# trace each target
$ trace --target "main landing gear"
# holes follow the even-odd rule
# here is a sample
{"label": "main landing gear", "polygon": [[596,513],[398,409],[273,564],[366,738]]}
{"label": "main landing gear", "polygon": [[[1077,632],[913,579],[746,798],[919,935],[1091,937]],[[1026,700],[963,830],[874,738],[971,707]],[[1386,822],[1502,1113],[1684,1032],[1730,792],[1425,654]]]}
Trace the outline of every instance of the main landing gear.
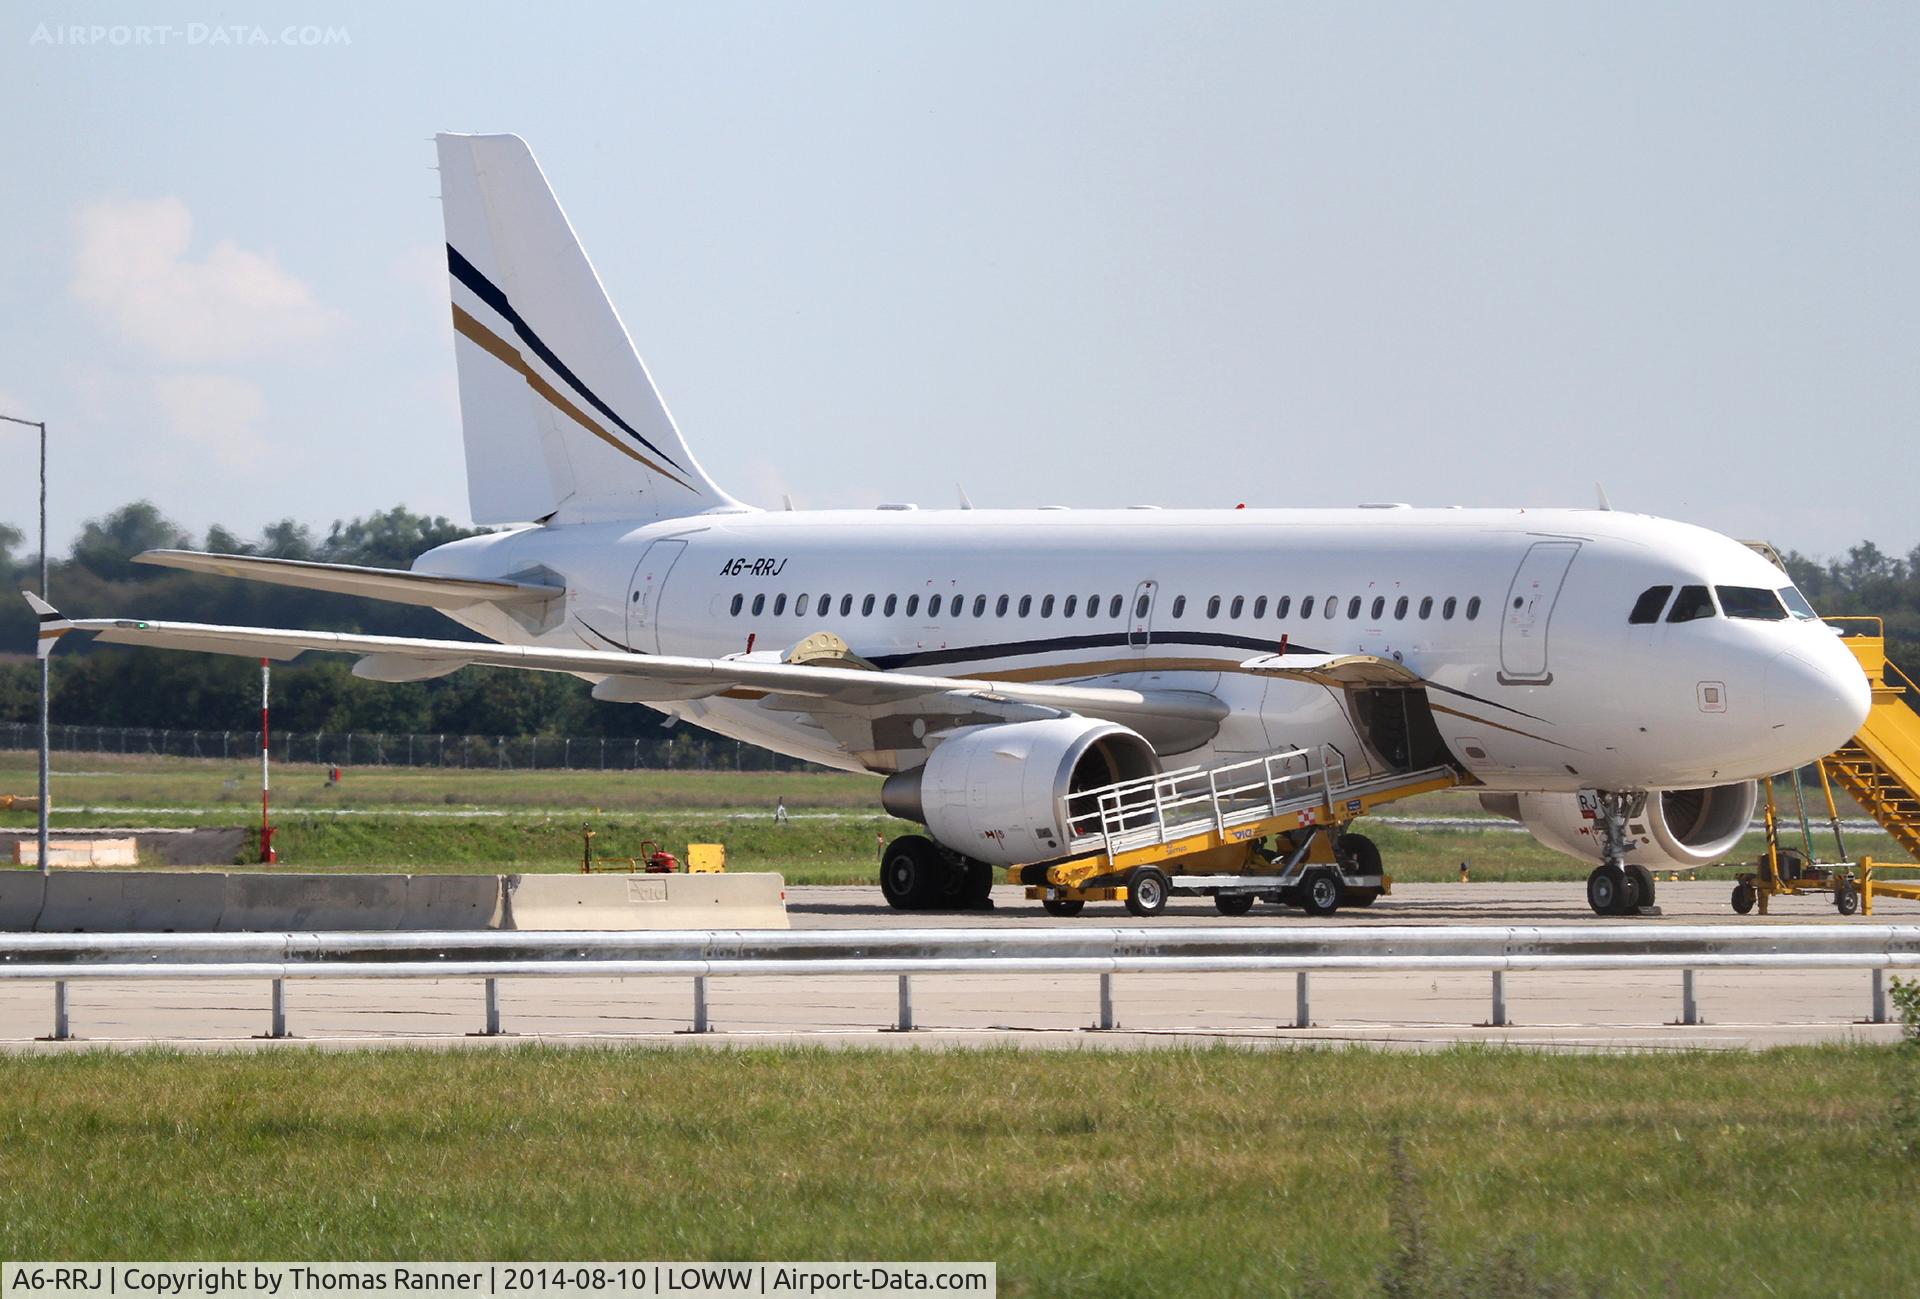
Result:
{"label": "main landing gear", "polygon": [[905,835],[887,845],[881,857],[880,884],[888,904],[897,910],[931,910],[948,911],[992,909],[991,891],[994,880],[992,865],[950,852],[922,835]]}
{"label": "main landing gear", "polygon": [[1604,862],[1591,873],[1587,882],[1587,896],[1590,907],[1596,914],[1610,916],[1632,915],[1654,903],[1655,883],[1652,873],[1645,866],[1623,863],[1628,846],[1626,823],[1644,807],[1645,794],[1604,791],[1596,795],[1595,833],[1601,838]]}

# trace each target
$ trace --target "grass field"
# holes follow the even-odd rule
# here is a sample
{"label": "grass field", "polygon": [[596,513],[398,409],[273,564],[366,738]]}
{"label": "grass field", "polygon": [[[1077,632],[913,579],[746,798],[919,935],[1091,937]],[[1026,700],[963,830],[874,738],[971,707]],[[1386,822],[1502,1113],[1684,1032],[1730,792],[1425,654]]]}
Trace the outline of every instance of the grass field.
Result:
{"label": "grass field", "polygon": [[1571,1279],[1581,1294],[1874,1295],[1908,1292],[1920,1269],[1913,1159],[1901,1152],[1891,1101],[1920,1071],[1914,1048],[1843,1048],[1648,1057],[1549,1056],[1465,1048],[1424,1055],[1350,1051],[1088,1053],[576,1050],[532,1048],[502,1052],[272,1053],[214,1057],[94,1053],[0,1061],[0,1257],[144,1259],[803,1258],[996,1260],[1004,1295],[1371,1294],[1420,1217],[1431,1267],[1487,1264],[1510,1250],[1535,1277]]}
{"label": "grass field", "polygon": [[[779,870],[792,883],[871,884],[881,841],[918,828],[879,812],[877,777],[834,773],[623,772],[370,767],[349,769],[341,785],[330,786],[322,767],[294,763],[275,767],[276,845],[283,863],[304,870],[563,871],[579,866],[583,821],[598,831],[594,847],[603,856],[635,855],[649,838],[679,855],[692,842],[724,842],[733,870]],[[55,825],[251,825],[257,823],[258,767],[247,762],[61,753],[54,765]],[[1389,872],[1402,881],[1455,879],[1462,860],[1481,881],[1579,881],[1589,868],[1487,818],[1488,829],[1414,829],[1374,820],[1360,827],[1380,844]],[[1392,815],[1480,816],[1472,796],[1440,793],[1395,804]],[[0,792],[31,792],[35,782],[32,753],[0,752]],[[1849,836],[1851,850],[1892,860],[1903,857],[1884,834]],[[795,819],[780,827],[770,818],[775,799],[783,797]],[[30,825],[31,812],[0,813],[0,827]],[[1758,854],[1763,843],[1756,834],[1740,850],[1743,858]]]}

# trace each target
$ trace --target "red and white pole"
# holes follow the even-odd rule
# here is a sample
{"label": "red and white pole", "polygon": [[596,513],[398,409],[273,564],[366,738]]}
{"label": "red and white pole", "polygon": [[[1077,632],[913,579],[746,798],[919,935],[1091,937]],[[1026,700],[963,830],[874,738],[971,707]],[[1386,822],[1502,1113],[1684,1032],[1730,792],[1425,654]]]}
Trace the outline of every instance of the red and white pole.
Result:
{"label": "red and white pole", "polygon": [[270,660],[264,656],[261,660],[261,732],[262,818],[260,844],[260,863],[271,864],[277,862],[277,855],[272,846],[273,828],[270,821],[269,808],[270,779],[269,774],[270,735],[269,722]]}

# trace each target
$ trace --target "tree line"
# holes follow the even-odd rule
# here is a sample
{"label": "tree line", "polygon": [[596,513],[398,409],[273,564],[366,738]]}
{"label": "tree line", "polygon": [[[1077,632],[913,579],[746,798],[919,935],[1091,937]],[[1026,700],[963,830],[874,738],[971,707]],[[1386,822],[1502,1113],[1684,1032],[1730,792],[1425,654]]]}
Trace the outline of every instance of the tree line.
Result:
{"label": "tree line", "polygon": [[[137,615],[159,619],[336,630],[443,639],[479,639],[432,610],[134,564],[133,556],[151,548],[179,548],[405,569],[424,551],[477,532],[400,507],[332,524],[323,535],[290,518],[267,524],[252,541],[223,526],[212,526],[198,543],[150,502],[140,500],[85,524],[67,555],[50,565],[55,604],[72,616]],[[650,709],[592,701],[586,684],[566,675],[471,668],[425,683],[382,684],[355,678],[345,657],[316,655],[275,669],[275,724],[300,731],[605,736],[688,750],[703,744],[731,744],[685,728],[665,732]],[[77,725],[219,730],[253,725],[258,703],[258,669],[250,659],[89,645],[64,647],[53,659],[53,710],[58,722]],[[1782,557],[1799,588],[1822,614],[1871,614],[1885,618],[1891,656],[1909,669],[1920,672],[1920,546],[1901,558],[1864,541],[1839,559],[1819,560],[1791,550]],[[23,600],[0,597],[0,722],[30,722],[37,718],[37,673],[31,656],[36,624]],[[38,556],[20,553],[22,530],[0,523],[0,572],[8,592],[37,586]]]}

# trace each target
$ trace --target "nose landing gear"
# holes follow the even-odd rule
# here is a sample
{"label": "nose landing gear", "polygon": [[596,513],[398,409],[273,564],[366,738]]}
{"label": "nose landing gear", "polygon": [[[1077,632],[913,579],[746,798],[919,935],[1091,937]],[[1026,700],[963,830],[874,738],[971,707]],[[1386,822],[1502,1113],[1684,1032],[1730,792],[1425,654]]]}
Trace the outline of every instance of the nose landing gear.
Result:
{"label": "nose landing gear", "polygon": [[1627,850],[1627,821],[1643,809],[1646,794],[1615,791],[1598,791],[1596,795],[1595,830],[1603,845],[1603,862],[1589,875],[1586,898],[1595,914],[1613,916],[1633,914],[1653,903],[1655,890],[1653,876],[1645,866],[1625,864],[1623,859]]}

